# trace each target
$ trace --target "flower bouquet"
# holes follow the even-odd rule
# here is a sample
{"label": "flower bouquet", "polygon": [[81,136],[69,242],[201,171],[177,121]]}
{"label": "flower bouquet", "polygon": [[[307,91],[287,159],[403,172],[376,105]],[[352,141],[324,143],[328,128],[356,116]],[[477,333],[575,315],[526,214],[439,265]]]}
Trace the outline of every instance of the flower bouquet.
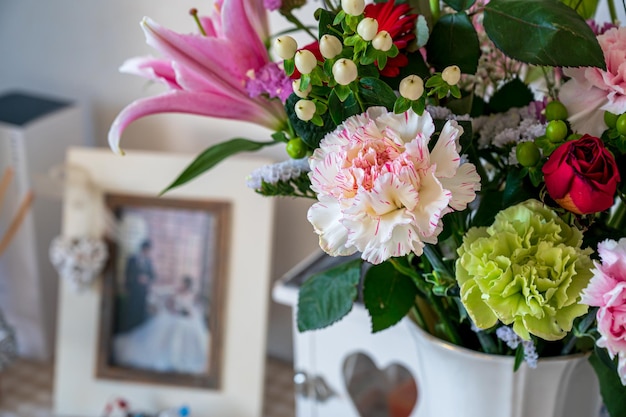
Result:
{"label": "flower bouquet", "polygon": [[[524,362],[536,367],[537,359],[586,351],[598,376],[605,405],[612,417],[626,415],[626,307],[626,188],[621,180],[626,176],[626,29],[617,26],[611,1],[612,23],[600,25],[592,20],[597,2],[496,0],[399,1],[324,0],[311,27],[292,13],[305,0],[218,0],[210,18],[192,11],[199,34],[177,34],[146,18],[142,23],[148,42],[164,56],[130,59],[121,69],[166,84],[167,92],[130,104],[113,123],[108,140],[113,150],[120,153],[119,140],[124,128],[138,117],[161,112],[180,112],[252,122],[273,130],[272,139],[262,143],[239,137],[207,148],[167,189],[183,184],[234,154],[282,144],[293,159],[252,172],[247,183],[261,195],[312,198],[308,216],[323,250],[333,256],[361,255],[309,279],[300,290],[297,327],[302,331],[327,327],[349,313],[360,289],[375,332],[391,327],[409,313],[420,327],[448,343],[491,354],[515,356],[515,370]],[[311,43],[300,44],[286,32],[274,37],[268,33],[267,12],[280,13],[299,30],[311,35]]]}

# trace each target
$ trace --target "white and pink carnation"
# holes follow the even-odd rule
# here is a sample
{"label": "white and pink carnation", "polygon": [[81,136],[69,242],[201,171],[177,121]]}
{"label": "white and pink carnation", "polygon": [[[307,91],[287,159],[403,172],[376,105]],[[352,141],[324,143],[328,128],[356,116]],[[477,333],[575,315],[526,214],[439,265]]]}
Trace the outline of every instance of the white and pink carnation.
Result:
{"label": "white and pink carnation", "polygon": [[598,245],[598,252],[602,262],[595,262],[594,274],[588,286],[583,293],[582,302],[591,306],[599,307],[597,315],[598,330],[601,336],[597,342],[598,346],[606,348],[612,358],[619,356],[618,371],[622,384],[626,385],[626,237],[618,241],[612,240],[605,240]]}
{"label": "white and pink carnation", "polygon": [[586,133],[599,137],[606,128],[603,118],[604,110],[618,115],[626,112],[626,27],[619,27],[610,29],[597,37],[599,43],[603,51],[607,67],[606,71],[594,67],[576,68],[564,68],[564,74],[572,78],[561,87],[559,98],[569,111],[569,120],[574,130],[580,133]]}
{"label": "white and pink carnation", "polygon": [[436,143],[428,149],[435,128],[431,115],[426,111],[421,117],[411,110],[401,114],[395,114],[382,107],[373,107],[363,114],[350,117],[324,138],[310,159],[312,188],[318,196],[318,202],[309,209],[308,218],[319,235],[321,249],[333,256],[350,255],[360,250],[363,259],[376,265],[391,257],[402,256],[412,252],[421,256],[425,243],[436,243],[443,226],[441,217],[452,211],[465,209],[480,188],[480,178],[473,164],[461,162],[459,139],[464,129],[454,120],[446,122]]}

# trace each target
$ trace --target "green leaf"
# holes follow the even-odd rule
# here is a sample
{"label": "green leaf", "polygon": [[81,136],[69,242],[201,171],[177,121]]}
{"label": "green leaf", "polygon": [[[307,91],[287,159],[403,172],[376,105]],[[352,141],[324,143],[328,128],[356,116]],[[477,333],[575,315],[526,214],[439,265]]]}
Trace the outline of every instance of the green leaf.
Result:
{"label": "green leaf", "polygon": [[593,18],[596,12],[599,0],[562,0],[560,1],[573,9],[585,20]]}
{"label": "green leaf", "polygon": [[331,34],[336,35],[331,28],[334,26],[335,15],[331,12],[325,9],[319,8],[315,13],[319,13],[318,36],[321,39],[322,36],[326,34]]}
{"label": "green leaf", "polygon": [[518,370],[524,360],[524,350],[523,345],[521,342],[516,349],[515,354],[514,368],[514,372]]}
{"label": "green leaf", "polygon": [[421,52],[417,51],[416,52],[407,54],[408,62],[409,62],[407,66],[400,68],[400,72],[398,76],[394,77],[384,77],[384,79],[389,86],[394,90],[398,90],[400,81],[407,76],[415,74],[426,80],[430,76],[430,72],[427,66],[424,62]]}
{"label": "green leaf", "polygon": [[605,405],[611,417],[626,417],[626,407],[623,406],[626,395],[626,388],[622,385],[614,363],[607,364],[601,357],[603,355],[607,356],[603,348],[604,353],[600,352],[600,348],[596,347],[590,357],[589,361],[594,369],[598,378],[600,385],[600,391]]}
{"label": "green leaf", "polygon": [[359,95],[362,103],[365,109],[374,106],[384,106],[390,111],[392,110],[396,101],[396,96],[393,90],[383,81],[376,78],[366,77],[359,80]]}
{"label": "green leaf", "polygon": [[358,62],[362,65],[369,65],[375,62],[377,54],[377,52],[370,44],[366,50],[364,54],[363,54]]}
{"label": "green leaf", "polygon": [[384,54],[379,54],[378,56],[377,63],[377,67],[380,69],[378,70],[383,70],[386,65],[387,61],[387,56]]}
{"label": "green leaf", "polygon": [[332,91],[336,94],[340,101],[345,101],[352,92],[349,86],[341,85],[336,85]]}
{"label": "green leaf", "polygon": [[354,94],[350,94],[342,103],[336,93],[332,91],[329,97],[329,112],[333,122],[337,125],[341,124],[344,120],[351,116],[358,114],[362,111],[361,110],[355,98]]}
{"label": "green leaf", "polygon": [[342,23],[346,16],[345,12],[342,10],[340,10],[335,17],[332,24],[334,26]]}
{"label": "green leaf", "polygon": [[533,94],[526,84],[517,78],[515,78],[504,85],[497,91],[493,95],[488,104],[488,107],[491,112],[496,113],[505,112],[511,108],[520,107],[524,107],[534,100],[534,96]]}
{"label": "green leaf", "polygon": [[306,143],[309,148],[314,149],[318,147],[320,141],[325,135],[336,127],[336,123],[334,123],[331,117],[327,112],[321,115],[321,118],[323,122],[323,126],[318,126],[313,123],[303,121],[299,119],[295,113],[295,104],[301,99],[294,94],[291,94],[288,99],[285,105],[285,109],[291,125],[298,136]]}
{"label": "green leaf", "polygon": [[289,139],[287,137],[284,132],[280,131],[278,132],[276,132],[271,135],[272,139],[276,142],[288,142]]}
{"label": "green leaf", "polygon": [[525,179],[527,173],[521,169],[511,169],[507,175],[505,188],[503,194],[503,203],[504,207],[516,204],[528,199],[536,197],[534,193],[530,191]]}
{"label": "green leaf", "polygon": [[593,32],[583,19],[571,8],[557,1],[535,0],[494,0],[485,5],[484,22],[485,31],[494,44],[508,56],[523,62],[539,65],[574,67],[581,66],[594,66],[605,69],[604,56]]}
{"label": "green leaf", "polygon": [[310,120],[310,122],[317,126],[321,127],[324,125],[324,121],[322,119],[320,115],[316,114]]}
{"label": "green leaf", "polygon": [[426,105],[426,101],[424,97],[423,96],[417,100],[413,101],[411,107],[415,113],[421,116],[423,113],[425,109]]}
{"label": "green leaf", "polygon": [[536,167],[533,167],[529,168],[529,177],[533,186],[538,187],[539,187],[541,183],[542,183],[544,178],[543,173],[541,169]]}
{"label": "green leaf", "polygon": [[495,216],[500,210],[502,206],[502,192],[491,190],[486,191],[481,191],[481,195],[480,204],[472,220],[472,227],[478,227],[489,226],[495,221]]}
{"label": "green leaf", "polygon": [[352,309],[353,303],[357,296],[357,287],[361,274],[361,259],[356,259],[314,275],[307,279],[299,290],[297,314],[297,323],[299,331],[303,332],[309,330],[321,329],[330,325],[341,319]]}
{"label": "green leaf", "polygon": [[481,53],[477,33],[469,17],[464,12],[448,14],[441,17],[435,25],[426,46],[428,59],[438,72],[451,65],[458,65],[463,73],[473,74],[476,72],[479,58]]}
{"label": "green leaf", "polygon": [[278,142],[257,142],[242,138],[234,138],[229,140],[212,146],[208,148],[195,158],[171,184],[161,192],[161,195],[170,190],[180,186],[212,168],[224,159],[241,152],[245,152],[256,151],[266,146],[275,144]]}
{"label": "green leaf", "polygon": [[295,69],[295,61],[292,57],[291,59],[287,59],[283,61],[284,65],[284,70],[287,76],[291,76],[294,73]]}
{"label": "green leaf", "polygon": [[394,105],[393,111],[395,114],[399,114],[404,112],[411,108],[412,102],[412,101],[401,96],[399,97],[398,97]]}
{"label": "green leaf", "polygon": [[452,8],[457,11],[463,11],[469,9],[475,2],[475,0],[444,0],[445,3]]}
{"label": "green leaf", "polygon": [[394,325],[402,319],[409,311],[414,304],[417,293],[417,289],[411,279],[407,276],[400,273],[388,262],[373,266],[369,269],[365,277],[363,293],[364,302],[372,320],[372,331],[377,332]]}
{"label": "green leaf", "polygon": [[357,34],[354,34],[354,35],[346,37],[343,42],[345,46],[353,46],[357,44],[357,42],[362,42],[362,38]]}
{"label": "green leaf", "polygon": [[323,114],[327,111],[328,107],[328,106],[323,103],[319,101],[315,101],[316,113],[317,114]]}

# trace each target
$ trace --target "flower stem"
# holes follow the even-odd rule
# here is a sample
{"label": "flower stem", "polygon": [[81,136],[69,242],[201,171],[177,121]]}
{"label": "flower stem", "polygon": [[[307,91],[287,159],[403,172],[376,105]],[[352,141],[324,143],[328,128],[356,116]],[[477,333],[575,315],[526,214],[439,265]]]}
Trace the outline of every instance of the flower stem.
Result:
{"label": "flower stem", "polygon": [[433,20],[433,24],[435,23],[439,20],[440,14],[440,0],[430,0],[430,7]]}
{"label": "flower stem", "polygon": [[309,29],[309,28],[300,22],[300,20],[289,11],[290,12],[281,12],[286,19],[293,24],[299,29],[303,31],[309,35],[315,40],[317,40],[317,38]]}
{"label": "flower stem", "polygon": [[[417,271],[412,268],[403,265],[393,258],[389,260],[393,266],[401,273],[410,277],[413,281],[418,289],[423,295],[426,300],[437,316],[445,337],[450,342],[457,345],[463,344],[461,338],[456,328],[450,320],[449,315],[445,310],[441,298],[435,295],[425,281],[421,277]],[[435,252],[431,252],[431,256],[433,256]],[[426,245],[424,254],[426,253]],[[428,256],[425,257],[429,260]]]}
{"label": "flower stem", "polygon": [[607,226],[608,226],[616,230],[623,230],[626,225],[626,203],[620,198],[617,203],[617,205],[614,210],[607,222]]}
{"label": "flower stem", "polygon": [[495,354],[499,353],[499,350],[493,339],[490,335],[483,331],[477,331],[475,333],[484,352],[490,354]]}
{"label": "flower stem", "polygon": [[616,10],[615,5],[613,0],[608,0],[607,2],[608,4],[609,12],[611,20],[611,23],[616,24],[618,20]]}

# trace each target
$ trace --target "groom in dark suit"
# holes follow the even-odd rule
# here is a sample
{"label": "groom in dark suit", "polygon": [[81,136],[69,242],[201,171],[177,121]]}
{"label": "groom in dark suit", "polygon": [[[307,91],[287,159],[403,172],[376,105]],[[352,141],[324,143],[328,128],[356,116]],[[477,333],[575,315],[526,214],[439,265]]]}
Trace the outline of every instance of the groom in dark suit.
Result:
{"label": "groom in dark suit", "polygon": [[128,298],[127,302],[128,304],[127,329],[131,329],[142,324],[148,318],[147,305],[147,297],[150,286],[155,278],[152,262],[150,255],[151,247],[151,243],[148,239],[142,242],[139,253],[131,256],[128,259],[125,272]]}

